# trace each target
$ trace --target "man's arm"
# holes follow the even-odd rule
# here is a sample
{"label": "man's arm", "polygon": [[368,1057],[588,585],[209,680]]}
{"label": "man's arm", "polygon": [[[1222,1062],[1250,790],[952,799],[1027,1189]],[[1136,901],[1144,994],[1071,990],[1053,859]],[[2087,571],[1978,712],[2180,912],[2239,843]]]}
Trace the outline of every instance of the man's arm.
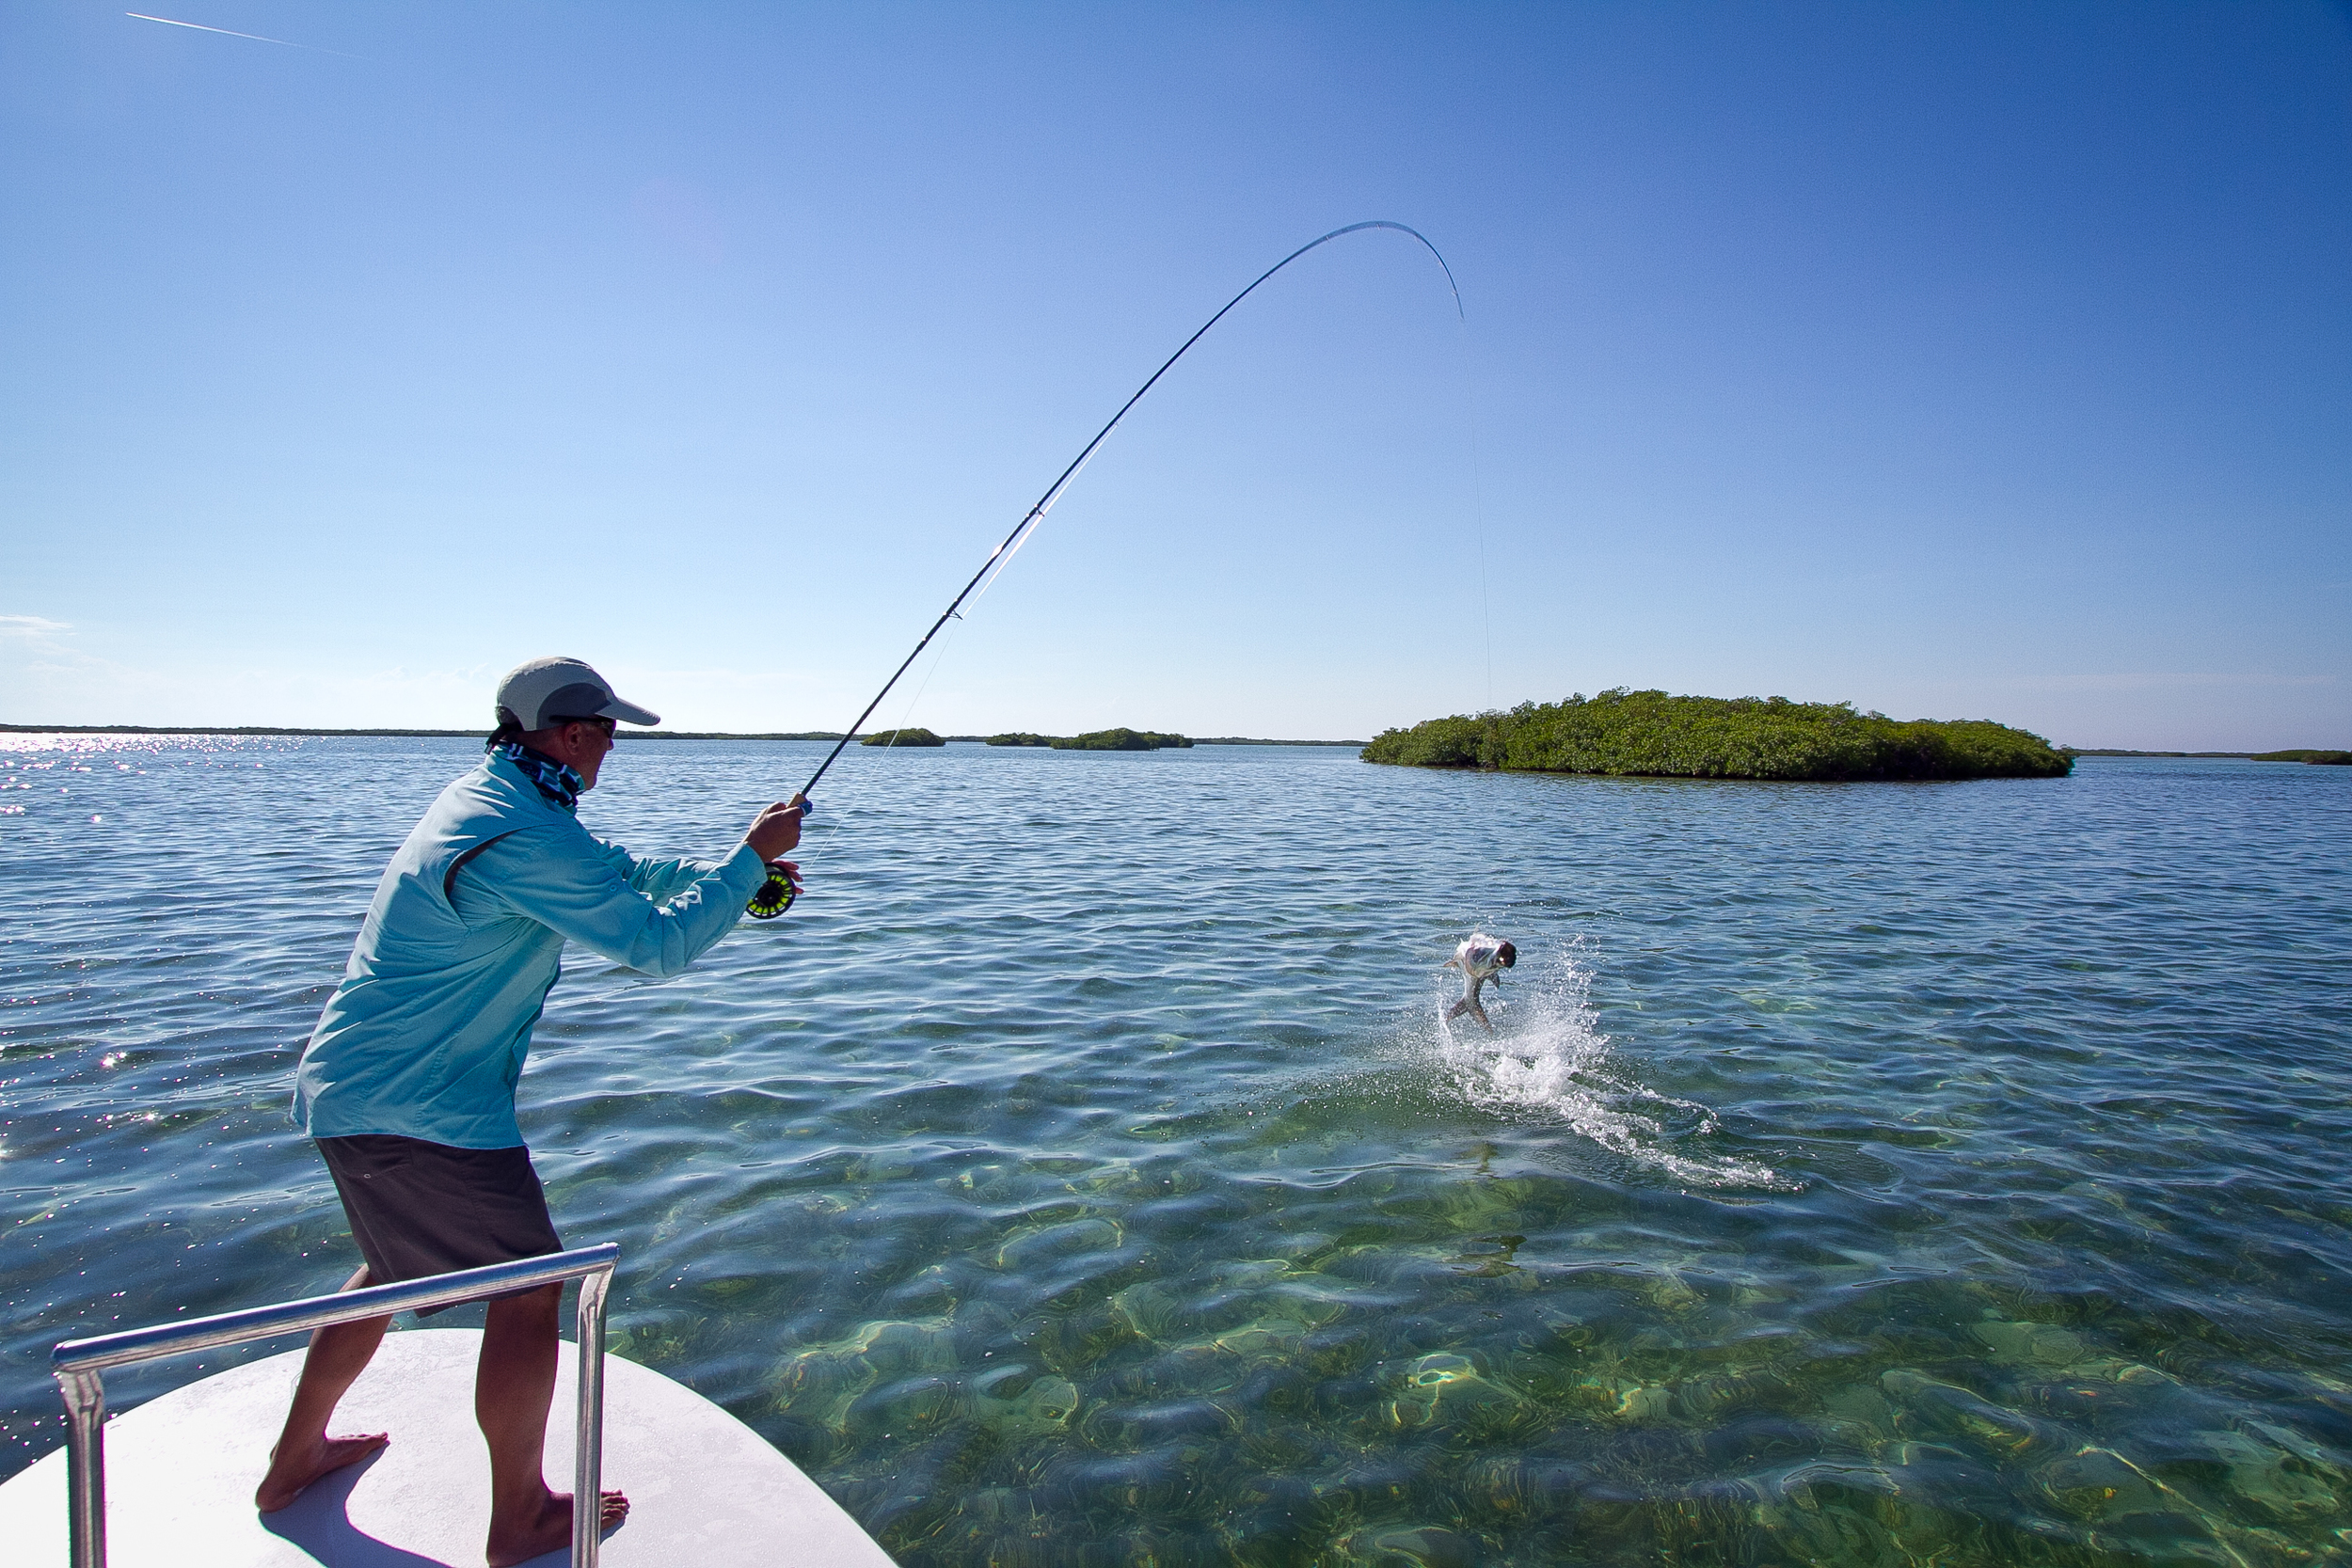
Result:
{"label": "man's arm", "polygon": [[768,877],[768,863],[797,845],[804,803],[797,797],[764,808],[734,852],[659,900],[631,886],[626,868],[639,864],[624,851],[596,840],[570,819],[512,833],[493,842],[459,872],[460,887],[485,894],[506,911],[532,919],[614,962],[661,978],[680,972],[735,925],[749,899]]}
{"label": "man's arm", "polygon": [[749,844],[659,902],[634,888],[607,847],[569,822],[514,832],[486,847],[459,873],[459,894],[475,894],[497,910],[532,919],[614,962],[658,977],[678,974],[730,929],[768,873]]}
{"label": "man's arm", "polygon": [[800,801],[766,807],[734,852],[660,902],[631,886],[622,867],[636,864],[625,852],[597,841],[570,819],[507,834],[488,845],[458,875],[459,891],[483,896],[508,913],[531,918],[614,962],[661,978],[680,972],[731,928],[768,875],[768,863],[799,842]]}
{"label": "man's arm", "polygon": [[[601,839],[596,841],[631,888],[657,902],[668,899],[717,869],[722,863],[707,863],[686,858],[648,860],[633,857],[622,847]],[[792,800],[766,807],[747,832],[744,841],[760,853],[763,862],[772,863],[798,845],[804,801],[797,795]]]}
{"label": "man's arm", "polygon": [[668,900],[717,868],[721,863],[708,863],[685,858],[664,859],[639,859],[620,846],[598,839],[599,846],[627,884],[636,892],[657,902]]}

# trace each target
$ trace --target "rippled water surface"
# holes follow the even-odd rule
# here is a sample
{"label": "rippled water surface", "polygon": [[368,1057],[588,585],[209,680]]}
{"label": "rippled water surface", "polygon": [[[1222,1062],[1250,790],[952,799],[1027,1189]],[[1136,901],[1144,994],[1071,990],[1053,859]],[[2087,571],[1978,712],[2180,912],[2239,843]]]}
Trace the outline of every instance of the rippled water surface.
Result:
{"label": "rippled water surface", "polygon": [[[956,747],[846,758],[802,853],[811,891],[784,921],[743,926],[684,977],[652,984],[574,950],[523,1081],[524,1123],[567,1240],[621,1242],[612,1343],[721,1402],[781,1446],[907,1563],[2303,1563],[2352,1558],[2351,769],[2231,762],[2085,760],[2073,779],[1940,785],[1782,785],[1444,775],[1367,767],[1342,750],[1208,748],[1135,756]],[[357,1261],[325,1172],[282,1111],[292,1068],[391,847],[474,748],[465,741],[11,737],[0,749],[0,1475],[62,1441],[41,1358],[58,1338],[330,1289]],[[642,853],[717,853],[812,764],[806,745],[640,741],[618,752],[582,816]],[[1445,955],[1474,927],[1517,940],[1494,1034],[1442,1022]],[[128,1403],[191,1374],[183,1363],[111,1381]]]}

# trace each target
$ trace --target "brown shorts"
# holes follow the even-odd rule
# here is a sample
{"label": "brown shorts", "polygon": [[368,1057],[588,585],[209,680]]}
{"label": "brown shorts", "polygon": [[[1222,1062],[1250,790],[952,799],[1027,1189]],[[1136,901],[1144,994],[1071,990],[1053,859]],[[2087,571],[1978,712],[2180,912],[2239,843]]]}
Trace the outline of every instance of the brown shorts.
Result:
{"label": "brown shorts", "polygon": [[315,1139],[334,1181],[373,1284],[386,1284],[562,1251],[563,1247],[526,1147],[472,1150],[394,1134],[361,1134]]}

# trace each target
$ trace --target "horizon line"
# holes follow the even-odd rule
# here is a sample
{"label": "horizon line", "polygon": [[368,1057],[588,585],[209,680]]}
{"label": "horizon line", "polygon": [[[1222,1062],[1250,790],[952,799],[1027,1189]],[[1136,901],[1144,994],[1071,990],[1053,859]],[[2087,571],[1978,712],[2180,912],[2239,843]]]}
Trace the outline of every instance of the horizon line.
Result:
{"label": "horizon line", "polygon": [[[179,725],[113,724],[37,724],[0,721],[0,734],[103,735],[108,734],[177,735],[218,735],[465,738],[481,738],[488,733],[485,728],[437,728],[388,726],[329,728],[260,724],[252,725],[183,724]],[[648,729],[621,731],[621,738],[831,741],[843,738],[843,732],[738,732]],[[1184,736],[1196,745],[1235,744],[1246,745],[1365,746],[1370,742],[1359,739],[1291,739],[1223,736]],[[989,736],[957,735],[941,737],[946,741],[986,743]],[[850,732],[850,739],[886,731]]]}

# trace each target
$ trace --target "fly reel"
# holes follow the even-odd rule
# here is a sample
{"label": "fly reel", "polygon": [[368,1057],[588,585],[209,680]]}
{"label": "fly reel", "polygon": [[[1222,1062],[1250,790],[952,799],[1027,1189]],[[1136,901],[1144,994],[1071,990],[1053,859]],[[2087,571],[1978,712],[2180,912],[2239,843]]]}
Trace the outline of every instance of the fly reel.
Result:
{"label": "fly reel", "polygon": [[753,919],[771,920],[779,917],[788,910],[798,894],[788,873],[780,867],[771,865],[767,879],[747,904],[747,911]]}

